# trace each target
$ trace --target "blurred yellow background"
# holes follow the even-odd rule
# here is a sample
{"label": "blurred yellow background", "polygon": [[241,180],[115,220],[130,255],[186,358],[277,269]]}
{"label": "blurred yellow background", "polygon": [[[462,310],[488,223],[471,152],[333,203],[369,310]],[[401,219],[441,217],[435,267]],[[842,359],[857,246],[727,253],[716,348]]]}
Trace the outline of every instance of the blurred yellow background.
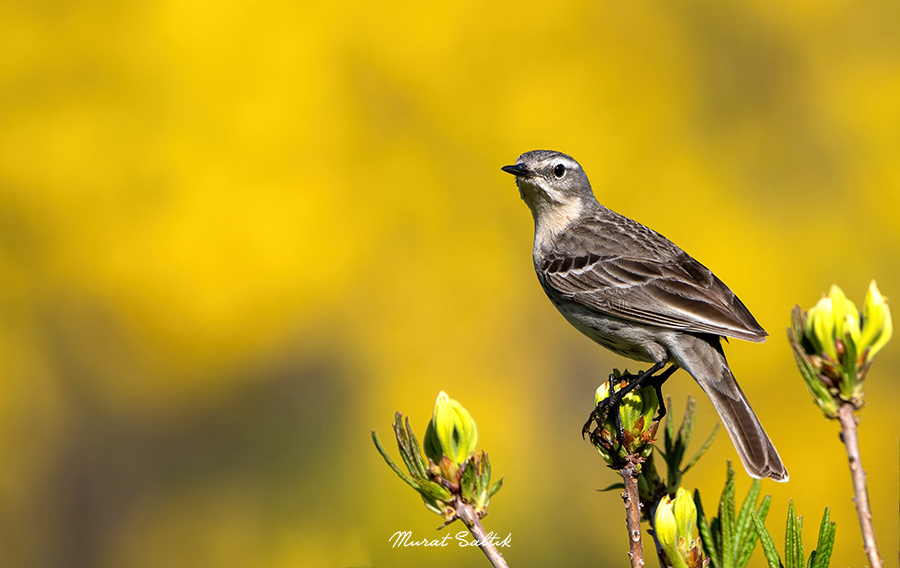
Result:
{"label": "blurred yellow background", "polygon": [[[715,271],[742,299],[772,336],[763,346],[734,341],[727,349],[732,367],[791,471],[790,484],[762,486],[774,499],[769,525],[780,549],[789,498],[805,518],[808,553],[825,505],[838,525],[833,567],[865,563],[837,424],[824,421],[796,370],[784,333],[793,304],[810,307],[834,281],[859,304],[872,277],[888,297],[900,298],[900,41],[898,4],[885,0],[806,2],[462,2],[433,5],[416,2],[59,2],[8,0],[0,7],[0,539],[3,567],[485,566],[477,549],[391,549],[388,538],[399,529],[430,538],[440,523],[382,462],[368,436],[373,426],[390,443],[392,415],[400,409],[421,435],[441,389],[471,410],[497,475],[506,477],[484,526],[513,538],[506,556],[512,566],[627,566],[624,514],[618,494],[595,492],[617,479],[580,435],[596,386],[614,366],[636,369],[573,331],[546,300],[531,269],[531,219],[511,177],[498,169],[526,151],[544,147],[567,152],[583,163],[601,203],[657,229]],[[860,430],[879,542],[890,565],[898,552],[897,368],[900,342],[894,340],[870,372]],[[703,489],[708,510],[714,509],[733,450],[724,432],[684,484]],[[680,372],[665,386],[679,417],[688,393],[702,393]],[[717,419],[707,399],[701,399],[697,438],[703,439]],[[750,482],[740,471],[737,491],[742,498]],[[759,550],[750,566],[765,566]]]}

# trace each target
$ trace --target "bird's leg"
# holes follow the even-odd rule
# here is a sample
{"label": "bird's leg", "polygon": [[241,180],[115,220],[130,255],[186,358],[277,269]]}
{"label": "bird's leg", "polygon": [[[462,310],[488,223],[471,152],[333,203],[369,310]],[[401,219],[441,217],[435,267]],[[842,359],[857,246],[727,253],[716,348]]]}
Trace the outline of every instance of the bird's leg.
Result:
{"label": "bird's leg", "polygon": [[[587,422],[584,424],[582,434],[583,437],[590,432],[592,433],[591,438],[592,443],[597,443],[596,437],[599,436],[599,432],[608,415],[609,405],[609,397],[598,402],[592,411]],[[610,374],[608,378],[608,390],[610,393],[614,392],[614,386],[616,379],[615,374]],[[624,433],[624,431],[620,424],[621,421],[620,416],[617,422],[617,428]],[[595,421],[598,427],[593,430],[592,425]]]}
{"label": "bird's leg", "polygon": [[657,421],[661,420],[667,413],[664,400],[661,389],[663,383],[679,368],[674,364],[665,370],[651,379],[650,381],[656,392],[659,403],[659,410],[657,415],[654,420]]}
{"label": "bird's leg", "polygon": [[[588,420],[583,427],[583,436],[590,431],[590,440],[593,445],[602,447],[612,455],[616,454],[617,450],[613,442],[601,435],[610,408],[608,398],[600,401],[593,410]],[[617,436],[616,440],[620,446],[624,443],[624,429],[619,412],[615,412]],[[610,374],[608,378],[608,391],[613,392],[614,386],[617,381],[615,374]],[[591,430],[592,422],[596,421],[597,427]]]}
{"label": "bird's leg", "polygon": [[[609,377],[609,396],[598,403],[583,427],[583,438],[589,431],[591,434],[591,442],[597,444],[600,438],[600,433],[611,409],[617,409],[624,397],[630,392],[648,380],[655,373],[665,366],[666,360],[655,364],[649,369],[627,380],[626,385],[617,391],[613,389],[615,377],[612,373]],[[615,411],[617,433],[620,443],[624,443],[624,429],[621,422],[621,415]],[[672,370],[667,370],[660,374],[659,386],[667,379],[674,370],[674,365]],[[593,429],[591,427],[596,420],[597,428]]]}
{"label": "bird's leg", "polygon": [[[652,377],[654,373],[665,367],[666,361],[655,363],[650,369],[649,369],[628,380],[626,385],[614,393],[611,391],[609,398],[605,401],[610,401],[610,405],[618,406],[627,394],[636,388],[641,386]],[[663,372],[660,376],[666,375],[663,381],[672,373]]]}

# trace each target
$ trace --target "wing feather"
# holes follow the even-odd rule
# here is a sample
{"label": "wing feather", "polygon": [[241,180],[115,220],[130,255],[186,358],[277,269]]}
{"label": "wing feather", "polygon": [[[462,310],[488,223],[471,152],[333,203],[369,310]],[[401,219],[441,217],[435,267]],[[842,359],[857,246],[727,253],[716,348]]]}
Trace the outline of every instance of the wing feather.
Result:
{"label": "wing feather", "polygon": [[767,334],[739,299],[707,268],[679,249],[678,254],[657,260],[635,257],[601,255],[589,253],[577,256],[554,255],[546,259],[540,268],[546,283],[560,295],[590,308],[628,321],[692,332],[707,333],[759,342],[764,341]]}

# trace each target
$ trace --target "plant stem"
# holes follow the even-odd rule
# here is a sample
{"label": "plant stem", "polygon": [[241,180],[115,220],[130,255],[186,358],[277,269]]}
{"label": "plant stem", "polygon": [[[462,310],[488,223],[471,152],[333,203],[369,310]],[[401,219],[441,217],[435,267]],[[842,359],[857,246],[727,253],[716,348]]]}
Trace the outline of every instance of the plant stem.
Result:
{"label": "plant stem", "polygon": [[844,402],[838,410],[838,416],[842,429],[842,438],[846,448],[854,489],[854,498],[862,533],[865,551],[868,557],[870,568],[883,568],[883,562],[877,547],[866,485],[866,474],[862,467],[858,441],[855,411],[854,405]]}
{"label": "plant stem", "polygon": [[497,550],[492,538],[489,538],[472,506],[458,500],[456,503],[456,510],[457,516],[467,527],[477,541],[479,546],[495,568],[509,568],[501,553]]}
{"label": "plant stem", "polygon": [[637,481],[637,476],[634,465],[630,465],[620,470],[623,478],[625,492],[622,497],[626,508],[626,519],[628,531],[630,548],[629,554],[632,568],[643,568],[644,564],[640,525],[641,521],[640,502]]}

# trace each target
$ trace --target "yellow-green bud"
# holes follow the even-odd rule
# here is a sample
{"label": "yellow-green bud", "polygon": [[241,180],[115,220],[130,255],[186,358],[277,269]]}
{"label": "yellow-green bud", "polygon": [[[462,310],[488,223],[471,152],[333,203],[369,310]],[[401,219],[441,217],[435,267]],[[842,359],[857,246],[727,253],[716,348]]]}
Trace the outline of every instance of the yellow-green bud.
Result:
{"label": "yellow-green bud", "polygon": [[697,518],[697,511],[696,506],[689,492],[683,488],[679,488],[673,503],[675,518],[680,541],[679,546],[684,545],[683,548],[686,553],[687,546],[691,541],[696,524]]}
{"label": "yellow-green bud", "polygon": [[670,557],[677,556],[678,528],[674,513],[673,500],[669,495],[665,495],[660,501],[657,507],[654,522],[654,531],[657,541]]}
{"label": "yellow-green bud", "polygon": [[858,408],[862,408],[864,395],[862,387],[872,359],[892,337],[892,326],[890,312],[885,300],[873,280],[869,286],[862,315],[838,286],[832,285],[828,296],[823,297],[805,316],[797,307],[793,312],[789,338],[798,366],[817,405],[831,418],[836,418],[839,405],[848,402]]}
{"label": "yellow-green bud", "polygon": [[457,401],[451,398],[441,390],[436,401],[432,419],[427,426],[424,442],[424,451],[427,457],[437,464],[441,463],[441,457],[445,456],[457,466],[461,465],[474,454],[478,439],[477,427],[469,412]]}
{"label": "yellow-green bud", "polygon": [[679,488],[674,500],[667,495],[662,498],[658,504],[654,520],[654,531],[656,538],[673,568],[687,568],[702,565],[702,556],[696,541],[693,536],[697,518],[697,510],[691,495],[683,488]]}
{"label": "yellow-green bud", "polygon": [[834,323],[833,312],[833,304],[831,298],[826,296],[820,299],[818,303],[809,311],[808,315],[806,332],[808,337],[812,339],[819,353],[825,353],[830,356],[833,360],[837,360],[837,355],[833,341]]}
{"label": "yellow-green bud", "polygon": [[892,335],[892,323],[889,308],[885,299],[878,289],[874,279],[870,284],[865,301],[863,319],[863,328],[858,341],[860,355],[868,346],[869,350],[866,359],[868,363],[874,356],[890,339]]}
{"label": "yellow-green bud", "polygon": [[841,289],[836,285],[832,285],[830,292],[832,304],[834,323],[834,337],[831,342],[837,339],[844,340],[846,335],[849,334],[854,342],[858,340],[860,332],[859,327],[859,312],[854,303],[848,299]]}
{"label": "yellow-green bud", "polygon": [[807,323],[806,334],[816,347],[818,352],[827,354],[834,361],[839,361],[843,350],[838,350],[837,341],[844,342],[848,334],[855,345],[858,341],[860,336],[860,329],[859,312],[854,303],[848,299],[839,286],[833,284],[828,295],[824,297],[809,311]]}
{"label": "yellow-green bud", "polygon": [[[659,422],[654,420],[659,408],[659,402],[655,388],[645,387],[630,391],[622,400],[618,408],[619,415],[624,433],[624,440],[619,441],[615,417],[612,412],[608,413],[605,423],[599,426],[601,430],[600,438],[603,443],[595,446],[608,464],[614,465],[630,454],[639,454],[646,458],[653,449],[650,444],[654,441]],[[609,397],[609,382],[607,381],[599,386],[595,394],[595,405]],[[628,383],[623,380],[613,384],[616,392]],[[614,375],[619,378],[622,374],[616,369]]]}

